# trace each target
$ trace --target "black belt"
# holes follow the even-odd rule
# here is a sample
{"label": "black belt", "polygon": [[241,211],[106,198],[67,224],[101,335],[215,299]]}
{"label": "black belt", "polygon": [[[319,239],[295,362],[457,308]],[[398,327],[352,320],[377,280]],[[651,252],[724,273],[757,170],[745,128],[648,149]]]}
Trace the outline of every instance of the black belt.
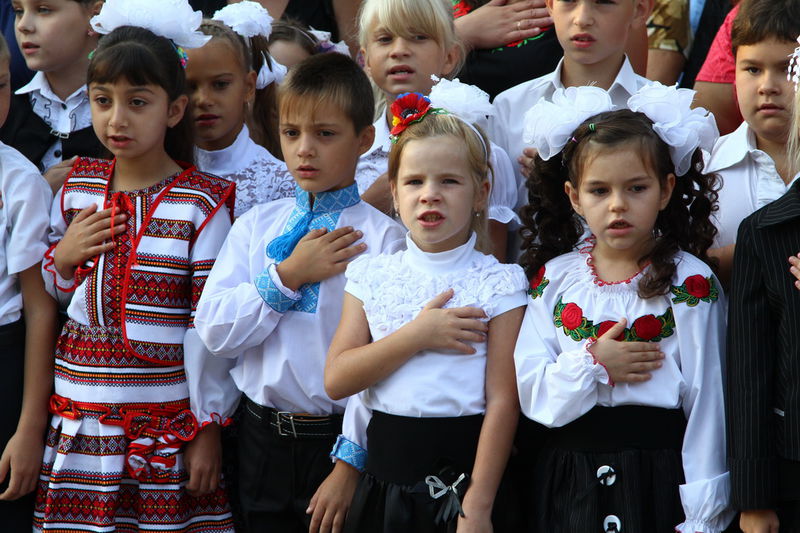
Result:
{"label": "black belt", "polygon": [[294,413],[278,410],[260,405],[245,397],[245,408],[248,413],[258,419],[264,424],[268,424],[278,436],[299,439],[329,438],[338,436],[341,432],[343,416],[339,414],[323,415],[313,415],[305,413]]}

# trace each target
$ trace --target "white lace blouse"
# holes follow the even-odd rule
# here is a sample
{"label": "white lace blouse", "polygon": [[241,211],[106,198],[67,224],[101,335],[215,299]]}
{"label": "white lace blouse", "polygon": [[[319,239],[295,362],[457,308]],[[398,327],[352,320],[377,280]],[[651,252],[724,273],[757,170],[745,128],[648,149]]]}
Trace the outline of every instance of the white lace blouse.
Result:
{"label": "white lace blouse", "polygon": [[[474,233],[467,243],[455,249],[440,253],[425,253],[406,237],[407,249],[394,254],[358,258],[349,265],[346,272],[347,282],[344,290],[362,301],[373,342],[387,336],[414,319],[431,299],[448,289],[454,289],[454,296],[444,307],[474,306],[483,309],[489,320],[514,308],[525,305],[527,280],[519,265],[500,264],[494,257],[475,250],[475,237]],[[468,355],[427,350],[416,354],[390,376],[361,393],[360,400],[370,409],[402,416],[421,417],[465,416],[484,413],[485,407],[485,394],[484,390],[487,343],[473,343],[476,353]]]}
{"label": "white lace blouse", "polygon": [[257,144],[250,138],[248,129],[245,124],[232,145],[221,150],[211,151],[195,148],[196,165],[198,169],[235,182],[236,186],[235,217],[240,216],[256,205],[287,197],[294,197],[295,183],[284,162],[279,160],[263,147]]}
{"label": "white lace blouse", "polygon": [[[732,517],[729,505],[730,484],[725,455],[725,433],[721,359],[725,335],[725,308],[721,289],[709,267],[689,253],[680,252],[676,258],[677,269],[671,291],[667,295],[641,299],[636,292],[643,272],[628,280],[608,284],[597,277],[591,263],[592,238],[587,243],[581,250],[560,256],[548,262],[531,281],[530,298],[515,350],[515,358],[521,409],[526,416],[549,427],[560,427],[574,421],[596,406],[640,405],[683,410],[687,419],[682,454],[686,483],[679,488],[687,521],[675,527],[678,532],[719,533]],[[627,318],[625,340],[658,342],[665,357],[662,367],[654,371],[648,382],[610,384],[608,375],[602,365],[596,363],[586,347],[622,317]]]}

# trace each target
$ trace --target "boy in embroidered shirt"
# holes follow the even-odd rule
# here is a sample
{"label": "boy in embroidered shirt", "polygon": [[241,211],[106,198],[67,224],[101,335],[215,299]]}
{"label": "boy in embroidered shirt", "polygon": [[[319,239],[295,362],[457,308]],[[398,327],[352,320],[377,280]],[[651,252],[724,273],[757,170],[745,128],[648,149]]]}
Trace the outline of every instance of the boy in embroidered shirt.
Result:
{"label": "boy in embroidered shirt", "polygon": [[77,156],[101,157],[108,154],[92,130],[86,78],[90,52],[97,47],[98,35],[89,24],[90,17],[99,13],[103,0],[49,0],[45,3],[38,0],[10,0],[15,14],[15,35],[27,66],[37,73],[30,82],[15,92],[8,121],[0,131],[0,139],[21,152],[44,173],[54,193],[61,186]]}
{"label": "boy in embroidered shirt", "polygon": [[788,80],[786,74],[791,54],[797,44],[795,39],[800,33],[800,5],[791,0],[753,0],[743,4],[733,23],[732,42],[735,60],[735,86],[741,112],[745,120],[734,132],[720,138],[715,145],[707,167],[709,172],[716,172],[720,177],[719,208],[715,215],[715,223],[719,231],[712,254],[719,258],[721,278],[725,283],[730,277],[738,227],[744,218],[786,193],[794,179],[787,163],[786,149],[793,106],[794,91],[793,82]]}
{"label": "boy in embroidered shirt", "polygon": [[615,105],[623,108],[629,97],[649,81],[635,73],[625,54],[625,47],[630,30],[644,26],[652,3],[648,0],[622,0],[602,3],[595,0],[578,0],[571,2],[547,0],[546,4],[554,23],[557,37],[564,51],[564,57],[552,73],[518,85],[499,94],[494,101],[495,113],[489,120],[489,131],[491,139],[505,150],[512,160],[516,159],[520,165],[516,170],[519,189],[518,206],[527,204],[528,195],[524,184],[535,153],[522,139],[524,113],[542,98],[550,99],[556,89],[575,86],[596,85],[608,91]]}
{"label": "boy in embroidered shirt", "polygon": [[358,476],[356,469],[340,460],[332,470],[328,453],[341,430],[341,418],[346,402],[330,400],[323,386],[323,370],[328,347],[339,320],[345,280],[343,274],[348,260],[361,253],[378,254],[391,250],[405,233],[398,224],[359,199],[354,173],[359,156],[371,146],[374,134],[372,124],[373,96],[365,73],[350,59],[337,53],[314,56],[295,66],[279,89],[279,129],[285,161],[297,184],[296,196],[255,207],[236,221],[218,257],[199,304],[195,324],[202,339],[215,355],[233,358],[231,374],[246,403],[239,433],[240,492],[245,530],[291,532],[307,529],[325,531],[343,522]]}

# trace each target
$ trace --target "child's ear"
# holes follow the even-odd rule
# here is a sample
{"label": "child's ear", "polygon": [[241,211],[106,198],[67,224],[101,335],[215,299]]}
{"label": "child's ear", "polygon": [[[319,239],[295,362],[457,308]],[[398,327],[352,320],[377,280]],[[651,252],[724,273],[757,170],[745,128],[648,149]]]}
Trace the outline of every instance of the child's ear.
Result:
{"label": "child's ear", "polygon": [[103,6],[105,0],[95,0],[91,5],[91,14],[94,16],[99,14]]}
{"label": "child's ear", "polygon": [[245,76],[246,102],[252,103],[255,97],[256,87],[257,73],[251,69]]}
{"label": "child's ear", "polygon": [[375,129],[373,125],[369,125],[361,130],[361,132],[357,134],[359,142],[359,156],[360,156],[367,152],[371,147],[374,141],[375,135]]}
{"label": "child's ear", "polygon": [[167,124],[169,128],[173,127],[179,123],[183,117],[188,103],[188,95],[181,95],[169,104],[167,115]]}
{"label": "child's ear", "polygon": [[390,189],[392,200],[392,206],[395,213],[399,213],[399,205],[397,197],[397,185],[396,180],[388,180],[389,182]]}
{"label": "child's ear", "polygon": [[553,9],[553,4],[554,0],[545,0],[545,3],[548,13],[552,15]]}
{"label": "child's ear", "polygon": [[564,186],[564,190],[569,198],[571,204],[574,211],[581,216],[584,216],[583,210],[580,204],[578,190],[572,183],[571,181],[567,180]]}
{"label": "child's ear", "polygon": [[634,19],[632,25],[635,29],[646,25],[647,20],[653,11],[655,3],[655,0],[634,0],[635,3],[634,8]]}
{"label": "child's ear", "polygon": [[450,49],[446,51],[444,62],[442,69],[442,77],[456,74],[454,71],[460,61],[462,52],[461,48],[455,43]]}
{"label": "child's ear", "polygon": [[483,180],[476,191],[475,198],[473,204],[473,210],[477,212],[482,210],[486,208],[488,203],[488,199],[490,194],[491,186],[488,180]]}
{"label": "child's ear", "polygon": [[660,210],[665,209],[668,204],[670,200],[675,186],[676,180],[675,174],[671,173],[667,175],[667,176],[661,187],[661,191]]}
{"label": "child's ear", "polygon": [[360,53],[364,62],[364,70],[370,79],[372,79],[371,73],[371,69],[368,58],[367,54],[367,50],[363,47],[362,46],[359,50]]}

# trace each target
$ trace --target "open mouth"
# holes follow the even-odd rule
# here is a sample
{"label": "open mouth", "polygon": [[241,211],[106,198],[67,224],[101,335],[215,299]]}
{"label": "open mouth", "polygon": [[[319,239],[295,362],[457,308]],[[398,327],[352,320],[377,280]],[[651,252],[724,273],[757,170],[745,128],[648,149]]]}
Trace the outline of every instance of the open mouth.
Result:
{"label": "open mouth", "polygon": [[410,75],[414,73],[413,69],[406,65],[399,65],[391,68],[389,71],[389,75]]}
{"label": "open mouth", "polygon": [[26,42],[21,44],[22,51],[28,53],[33,52],[39,49],[41,47],[38,45],[36,45],[32,43]]}
{"label": "open mouth", "polygon": [[632,227],[631,224],[630,224],[623,220],[613,221],[609,226],[609,229],[624,229]]}
{"label": "open mouth", "polygon": [[421,222],[430,223],[435,223],[444,220],[445,217],[440,213],[433,211],[429,211],[420,215],[418,218]]}
{"label": "open mouth", "polygon": [[581,44],[589,44],[595,41],[595,40],[591,35],[587,34],[580,34],[573,36],[571,40],[576,43]]}

